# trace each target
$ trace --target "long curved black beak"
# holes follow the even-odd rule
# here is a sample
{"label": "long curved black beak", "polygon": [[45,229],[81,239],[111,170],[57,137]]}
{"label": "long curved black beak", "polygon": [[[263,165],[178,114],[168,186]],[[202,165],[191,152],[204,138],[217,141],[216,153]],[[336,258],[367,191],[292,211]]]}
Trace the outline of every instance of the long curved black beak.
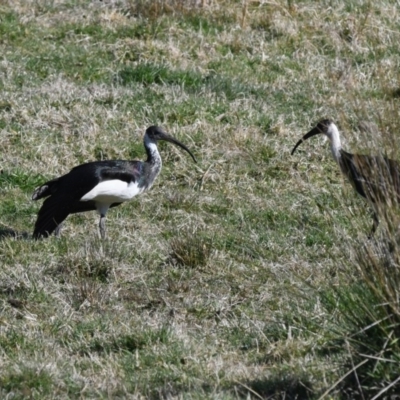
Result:
{"label": "long curved black beak", "polygon": [[183,144],[169,135],[165,133],[160,137],[159,136],[159,140],[164,140],[172,143],[180,147],[189,153],[196,164],[197,162],[197,160],[196,159],[189,149]]}
{"label": "long curved black beak", "polygon": [[296,144],[291,152],[291,155],[293,155],[298,146],[304,141],[316,135],[324,133],[317,127],[315,127],[301,138]]}

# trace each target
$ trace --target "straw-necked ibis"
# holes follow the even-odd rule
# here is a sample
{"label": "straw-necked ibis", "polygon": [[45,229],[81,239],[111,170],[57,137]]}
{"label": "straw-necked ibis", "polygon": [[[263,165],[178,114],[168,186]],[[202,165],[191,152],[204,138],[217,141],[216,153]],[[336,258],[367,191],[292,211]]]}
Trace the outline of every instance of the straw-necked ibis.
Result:
{"label": "straw-necked ibis", "polygon": [[188,152],[196,163],[195,158],[188,148],[180,142],[169,135],[157,126],[151,126],[146,131],[144,138],[144,145],[147,155],[147,161],[109,160],[90,162],[75,167],[68,173],[45,183],[34,191],[31,199],[38,200],[47,197],[39,211],[33,234],[33,238],[46,237],[53,232],[58,232],[63,221],[71,214],[93,210],[97,210],[100,215],[99,225],[101,237],[105,239],[105,216],[109,208],[117,206],[151,188],[162,167],[162,161],[157,146],[158,141],[163,140],[176,144]]}
{"label": "straw-necked ibis", "polygon": [[329,118],[321,121],[310,131],[301,138],[294,147],[291,153],[292,155],[299,145],[304,141],[316,135],[321,134],[326,135],[330,142],[333,157],[338,164],[342,172],[348,179],[357,193],[366,198],[372,209],[373,213],[373,224],[370,236],[374,235],[379,223],[379,207],[384,206],[398,204],[400,203],[400,163],[382,156],[373,156],[354,154],[348,153],[342,149],[339,131],[336,125]]}

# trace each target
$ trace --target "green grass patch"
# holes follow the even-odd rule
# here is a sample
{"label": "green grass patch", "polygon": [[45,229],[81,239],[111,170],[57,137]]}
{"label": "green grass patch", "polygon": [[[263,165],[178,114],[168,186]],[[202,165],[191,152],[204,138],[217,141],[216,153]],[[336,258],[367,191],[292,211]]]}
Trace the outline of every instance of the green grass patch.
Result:
{"label": "green grass patch", "polygon": [[16,394],[17,398],[23,398],[28,396],[34,398],[39,398],[42,396],[50,395],[53,390],[53,380],[50,374],[42,370],[42,371],[34,369],[23,368],[22,372],[16,372],[8,374],[0,378],[0,389],[4,394],[12,391]]}
{"label": "green grass patch", "polygon": [[173,71],[164,66],[158,66],[145,64],[141,64],[133,68],[127,67],[118,72],[118,78],[121,84],[126,85],[133,83],[141,83],[145,85],[155,84],[180,85],[196,89],[201,85],[201,76],[191,72],[179,71]]}
{"label": "green grass patch", "polygon": [[[397,15],[389,1],[373,4],[332,2],[328,5],[307,1],[256,2],[144,0],[110,4],[73,0],[60,3],[18,1],[0,5],[0,304],[3,310],[0,319],[0,397],[51,399],[75,397],[233,399],[240,397],[318,398],[328,390],[328,398],[359,397],[389,396],[398,393],[398,252],[397,215],[384,211],[375,239],[367,241],[371,220],[367,203],[357,196],[331,157],[328,145],[318,138],[301,146],[294,156],[289,155],[293,146],[320,118],[331,117],[343,131],[343,149],[372,155],[383,150],[397,160],[399,44]],[[29,200],[34,189],[48,179],[62,175],[76,165],[97,159],[146,159],[142,138],[147,127],[156,123],[191,148],[199,163],[169,144],[158,145],[164,166],[152,189],[107,214],[107,240],[98,239],[98,216],[95,211],[67,217],[61,236],[33,242],[30,237],[40,204]],[[372,128],[367,132],[359,127],[368,123]]]}

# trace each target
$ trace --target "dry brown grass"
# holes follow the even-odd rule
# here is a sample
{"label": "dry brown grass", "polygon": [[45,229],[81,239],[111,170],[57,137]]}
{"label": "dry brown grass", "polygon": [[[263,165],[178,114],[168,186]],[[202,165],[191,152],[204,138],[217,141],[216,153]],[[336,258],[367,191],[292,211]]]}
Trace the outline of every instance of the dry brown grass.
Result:
{"label": "dry brown grass", "polygon": [[[331,386],[330,397],[340,398],[343,387],[333,385],[348,371],[349,350],[337,342],[336,331],[342,320],[325,299],[333,288],[358,280],[353,246],[364,242],[371,221],[366,207],[341,176],[322,140],[309,141],[295,157],[288,155],[293,144],[321,117],[331,117],[341,126],[346,151],[380,153],[383,147],[392,158],[398,158],[398,105],[398,8],[389,2],[360,2],[170,1],[35,2],[22,0],[0,2],[0,188],[0,392],[2,397],[65,398],[90,397],[157,398],[316,398]],[[97,238],[98,217],[93,213],[68,217],[61,238],[35,242],[7,234],[31,232],[39,205],[30,201],[32,190],[44,180],[67,172],[71,167],[89,160],[113,158],[145,158],[141,141],[146,126],[157,123],[190,147],[200,162],[196,163],[174,146],[162,145],[163,171],[150,192],[108,213],[106,243]],[[386,237],[383,228],[376,240]]]}

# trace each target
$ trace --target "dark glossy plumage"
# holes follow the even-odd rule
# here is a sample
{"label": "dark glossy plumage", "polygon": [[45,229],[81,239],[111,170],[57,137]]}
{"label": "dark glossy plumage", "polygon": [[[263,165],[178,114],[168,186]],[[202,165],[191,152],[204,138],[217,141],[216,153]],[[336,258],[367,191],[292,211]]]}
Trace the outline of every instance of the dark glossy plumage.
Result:
{"label": "dark glossy plumage", "polygon": [[347,177],[354,188],[359,194],[373,203],[386,203],[395,201],[396,203],[400,201],[400,171],[399,164],[394,160],[389,159],[385,157],[377,157],[365,155],[351,154],[341,150],[340,166],[342,171]]}
{"label": "dark glossy plumage", "polygon": [[147,161],[108,160],[91,162],[77,166],[68,173],[58,178],[48,181],[34,191],[32,200],[46,199],[39,211],[33,234],[33,238],[46,237],[58,230],[64,220],[71,214],[93,210],[97,210],[100,215],[100,221],[99,225],[101,236],[105,238],[105,225],[104,221],[107,210],[129,200],[135,196],[150,188],[154,182],[161,169],[162,162],[156,145],[159,140],[164,140],[175,144],[187,151],[196,163],[195,158],[187,147],[167,134],[160,127],[152,126],[146,130],[144,137],[144,144],[147,155]]}
{"label": "dark glossy plumage", "polygon": [[[73,168],[70,172],[60,177],[47,182],[37,189],[35,191],[32,196],[32,200],[37,200],[47,197],[39,211],[33,235],[36,239],[41,236],[48,237],[66,218],[70,214],[95,210],[97,209],[96,205],[94,201],[79,201],[83,196],[91,190],[99,183],[107,180],[118,179],[128,183],[135,182],[143,186],[145,181],[142,174],[144,169],[144,163],[140,161],[108,160],[83,164]],[[114,207],[122,203],[114,203],[109,207]]]}

